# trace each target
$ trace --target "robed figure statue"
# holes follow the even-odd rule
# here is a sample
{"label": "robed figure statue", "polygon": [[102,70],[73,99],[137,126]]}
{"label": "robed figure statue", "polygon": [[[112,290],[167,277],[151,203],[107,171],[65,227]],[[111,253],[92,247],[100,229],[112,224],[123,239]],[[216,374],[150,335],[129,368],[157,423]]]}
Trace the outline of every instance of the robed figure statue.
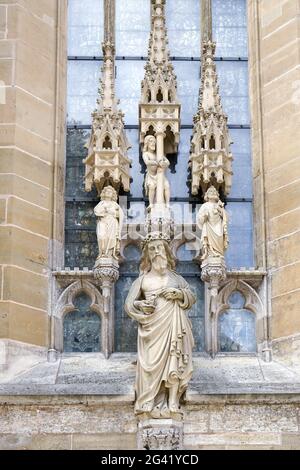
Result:
{"label": "robed figure statue", "polygon": [[187,312],[195,302],[195,298],[187,282],[175,272],[175,261],[165,236],[160,233],[152,233],[146,236],[141,262],[141,275],[133,284],[126,299],[125,308],[129,316],[139,322],[138,333],[138,352],[136,386],[136,399],[135,410],[137,414],[146,413],[155,418],[169,418],[171,414],[180,412],[180,399],[186,390],[192,375],[192,350],[194,343],[190,322],[187,316]]}
{"label": "robed figure statue", "polygon": [[118,259],[120,252],[120,246],[121,232],[124,216],[122,209],[117,202],[118,196],[116,190],[111,186],[106,186],[101,193],[101,202],[94,208],[94,212],[97,218],[97,237],[99,253],[97,258],[112,257]]}
{"label": "robed figure statue", "polygon": [[203,261],[210,257],[224,257],[224,254],[228,246],[228,217],[223,204],[219,197],[219,193],[212,185],[207,191],[204,198],[205,202],[200,209],[197,218],[198,225],[201,231],[201,245],[202,259]]}

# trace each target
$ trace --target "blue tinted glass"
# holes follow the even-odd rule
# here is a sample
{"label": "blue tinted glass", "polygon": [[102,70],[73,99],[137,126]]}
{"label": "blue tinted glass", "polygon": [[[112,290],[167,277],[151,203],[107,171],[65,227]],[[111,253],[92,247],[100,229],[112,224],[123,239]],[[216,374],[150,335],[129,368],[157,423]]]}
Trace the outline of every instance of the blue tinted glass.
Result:
{"label": "blue tinted glass", "polygon": [[76,310],[69,313],[64,317],[63,330],[64,328],[64,352],[97,352],[101,350],[101,319],[96,313],[90,310],[91,300],[86,294],[83,293],[78,295],[74,301],[74,305]]}
{"label": "blue tinted glass", "polygon": [[238,291],[234,291],[230,296],[228,300],[228,302],[230,306],[233,310],[234,307],[236,309],[243,308],[245,304],[245,299],[243,295],[239,292]]}
{"label": "blue tinted glass", "polygon": [[[229,301],[231,307],[230,309],[220,315],[218,321],[218,328],[219,350],[221,352],[256,352],[256,334],[255,315],[241,306],[241,301],[244,301],[243,296],[236,291],[230,298]],[[233,299],[234,305],[230,303]]]}
{"label": "blue tinted glass", "polygon": [[252,203],[242,202],[229,202],[226,207],[229,217],[229,247],[225,257],[229,268],[254,267],[253,248],[253,226]]}
{"label": "blue tinted glass", "polygon": [[222,104],[225,112],[228,116],[228,120],[229,124],[249,124],[250,120],[249,115],[248,81],[248,62],[233,62],[229,61],[227,62],[217,62],[217,66]]}
{"label": "blue tinted glass", "polygon": [[136,245],[130,244],[131,245],[127,245],[124,250],[124,258],[129,261],[135,260],[136,261],[140,261],[141,255],[141,250]]}
{"label": "blue tinted glass", "polygon": [[150,4],[149,0],[116,0],[116,56],[147,56],[150,31]]}
{"label": "blue tinted glass", "polygon": [[230,134],[231,140],[234,142],[231,148],[234,157],[233,166],[232,189],[231,187],[230,197],[237,198],[251,198],[253,194],[252,181],[252,171],[251,154],[250,129],[230,129]]}
{"label": "blue tinted glass", "polygon": [[199,62],[175,61],[173,64],[177,78],[177,82],[178,98],[181,104],[181,123],[193,125],[193,116],[197,111],[198,105],[198,101],[200,82],[200,66]]}
{"label": "blue tinted glass", "polygon": [[167,0],[166,5],[166,21],[168,33],[170,55],[173,56],[200,57],[200,45],[201,41],[200,36],[200,4],[201,0]]}
{"label": "blue tinted glass", "polygon": [[194,245],[195,244],[186,242],[179,247],[176,254],[178,261],[192,261],[195,257],[197,253],[195,249],[194,250]]}
{"label": "blue tinted glass", "polygon": [[247,38],[247,25],[246,0],[212,0],[213,28],[213,39],[217,44],[216,55],[219,57],[245,57],[248,55]]}
{"label": "blue tinted glass", "polygon": [[128,60],[124,61],[118,60],[116,63],[116,93],[120,101],[120,106],[125,116],[125,124],[137,125],[138,121],[139,111],[138,107],[141,95],[141,82],[144,77],[144,68],[145,62],[140,60],[137,61],[133,60]]}
{"label": "blue tinted glass", "polygon": [[103,39],[103,24],[104,20],[103,7],[103,0],[68,0],[68,55],[73,56],[98,56],[102,55],[102,50],[101,46]]}
{"label": "blue tinted glass", "polygon": [[99,85],[99,81],[101,70],[101,62],[95,61],[72,61],[74,60],[68,62],[68,94],[67,99],[68,119],[68,124],[83,124],[90,125],[92,120],[91,114],[95,109],[97,105],[97,93]]}

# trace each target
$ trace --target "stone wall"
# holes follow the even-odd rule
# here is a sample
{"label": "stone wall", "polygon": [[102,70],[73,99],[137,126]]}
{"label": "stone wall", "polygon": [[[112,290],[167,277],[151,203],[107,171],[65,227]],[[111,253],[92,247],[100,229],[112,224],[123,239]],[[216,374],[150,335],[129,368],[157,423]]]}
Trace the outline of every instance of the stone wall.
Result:
{"label": "stone wall", "polygon": [[[1,396],[0,417],[0,449],[56,449],[120,449],[127,450],[136,448],[137,423],[133,413],[132,403],[109,397],[29,397],[21,396],[12,398]],[[220,397],[212,395],[195,400],[187,405],[185,413],[184,434],[184,449],[300,449],[300,430],[299,426],[300,408],[300,395],[285,395]]]}
{"label": "stone wall", "polygon": [[274,353],[291,362],[299,360],[300,354],[300,319],[299,314],[300,292],[300,150],[299,142],[300,122],[300,5],[298,0],[278,0],[274,2],[267,0],[248,0],[248,11],[250,58],[250,91],[252,118],[252,133],[254,172],[254,193],[257,263],[267,268],[269,281],[269,315],[273,315],[270,324],[270,335],[273,340]]}
{"label": "stone wall", "polygon": [[47,314],[49,282],[49,271],[54,263],[53,248],[62,245],[64,161],[66,50],[66,0],[0,0],[0,65],[1,69],[0,106],[0,282],[0,337],[9,338],[37,345],[47,346],[48,341],[48,318]]}

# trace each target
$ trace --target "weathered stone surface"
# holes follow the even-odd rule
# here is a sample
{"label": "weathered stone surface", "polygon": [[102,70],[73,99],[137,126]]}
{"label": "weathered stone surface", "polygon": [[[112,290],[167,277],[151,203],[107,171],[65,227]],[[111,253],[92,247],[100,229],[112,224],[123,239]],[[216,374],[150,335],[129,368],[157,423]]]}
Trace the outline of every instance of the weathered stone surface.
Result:
{"label": "weathered stone surface", "polygon": [[241,432],[231,433],[227,433],[201,434],[200,433],[190,434],[185,434],[184,444],[186,449],[193,448],[195,449],[200,447],[207,448],[207,446],[214,446],[217,448],[225,448],[235,445],[241,447],[245,445],[259,448],[263,446],[279,445],[281,444],[281,437],[279,434],[271,433],[264,433],[256,432],[258,433]]}
{"label": "weathered stone surface", "polygon": [[221,406],[215,408],[210,415],[210,430],[214,432],[256,432],[273,433],[285,431],[298,432],[298,420],[294,406],[284,405],[267,405],[249,405],[241,407],[236,407],[235,405]]}
{"label": "weathered stone surface", "polygon": [[[4,195],[13,195],[23,200],[37,205],[45,209],[49,209],[49,190],[47,187],[43,186],[25,178],[21,175],[11,174],[0,174],[0,178],[1,192]],[[13,193],[11,192],[13,187]]]}
{"label": "weathered stone surface", "polygon": [[9,301],[9,300],[37,308],[38,309],[46,310],[47,304],[48,281],[48,277],[43,275],[39,275],[26,270],[11,266],[6,266],[4,272],[3,299]]}
{"label": "weathered stone surface", "polygon": [[[24,269],[40,274],[44,274],[47,268],[48,254],[48,240],[37,235],[29,232],[17,227],[0,226],[0,254],[2,263],[8,265],[11,263],[16,266],[22,264]],[[24,260],[24,251],[27,255]]]}
{"label": "weathered stone surface", "polygon": [[19,434],[0,434],[0,450],[71,450],[71,435],[61,434],[56,435],[51,433],[45,434],[37,433],[39,434]]}
{"label": "weathered stone surface", "polygon": [[31,231],[37,234],[45,237],[49,236],[50,213],[48,209],[29,203],[18,198],[13,196],[8,198],[7,207],[7,223],[15,225]]}
{"label": "weathered stone surface", "polygon": [[72,450],[132,450],[136,448],[136,434],[132,432],[133,433],[108,433],[104,433],[94,434],[72,434]]}

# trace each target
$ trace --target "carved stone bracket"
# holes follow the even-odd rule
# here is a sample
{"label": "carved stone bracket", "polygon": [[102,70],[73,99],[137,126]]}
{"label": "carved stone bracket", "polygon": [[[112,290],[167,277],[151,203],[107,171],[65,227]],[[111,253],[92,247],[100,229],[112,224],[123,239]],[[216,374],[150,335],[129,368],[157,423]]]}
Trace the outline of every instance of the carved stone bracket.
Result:
{"label": "carved stone bracket", "polygon": [[119,266],[118,261],[114,258],[103,258],[97,258],[94,268],[94,275],[95,279],[99,280],[101,286],[104,304],[104,314],[107,320],[104,326],[106,330],[105,335],[107,338],[106,347],[104,351],[105,357],[108,358],[113,351],[114,347],[114,321],[115,319],[114,296],[115,291],[114,286],[119,277]]}
{"label": "carved stone bracket", "polygon": [[110,285],[114,283],[118,280],[119,276],[119,265],[117,260],[113,258],[106,258],[99,258],[96,262],[93,270],[95,279],[100,280],[102,287],[105,285]]}
{"label": "carved stone bracket", "polygon": [[209,286],[209,309],[210,315],[214,315],[217,307],[216,300],[221,283],[226,280],[226,268],[225,261],[223,257],[208,257],[201,265],[202,270],[201,277],[202,281],[207,282]]}
{"label": "carved stone bracket", "polygon": [[183,423],[172,419],[161,419],[157,420],[153,419],[142,421],[140,421],[138,425],[138,433],[137,437],[138,441],[138,449],[143,450],[178,450],[183,449]]}

